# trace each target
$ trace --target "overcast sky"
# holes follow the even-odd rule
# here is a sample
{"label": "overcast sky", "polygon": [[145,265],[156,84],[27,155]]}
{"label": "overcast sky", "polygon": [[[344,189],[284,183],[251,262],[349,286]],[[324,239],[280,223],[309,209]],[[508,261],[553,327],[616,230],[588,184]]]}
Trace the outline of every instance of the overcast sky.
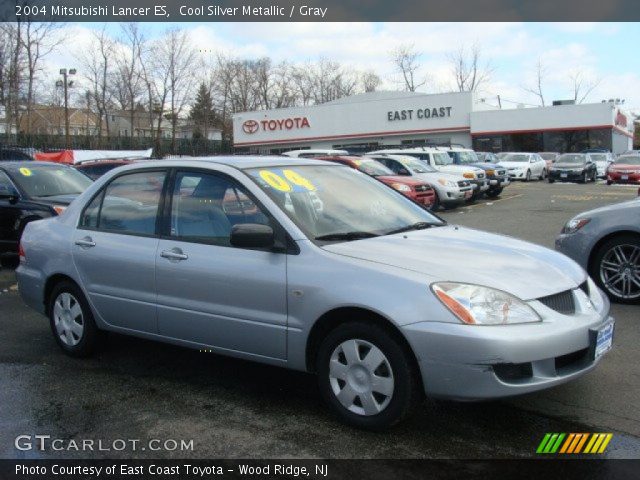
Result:
{"label": "overcast sky", "polygon": [[[534,105],[538,103],[535,97],[524,90],[523,86],[535,84],[535,63],[540,58],[546,69],[545,100],[572,98],[572,89],[569,75],[580,69],[586,78],[601,80],[600,84],[588,98],[591,103],[611,98],[625,99],[626,109],[640,113],[640,56],[638,52],[639,23],[336,23],[182,23],[174,25],[189,31],[196,47],[206,56],[219,50],[239,57],[254,58],[268,55],[276,61],[285,60],[302,62],[325,57],[359,69],[375,71],[384,81],[383,89],[399,89],[388,54],[399,44],[414,44],[416,50],[421,52],[422,75],[430,78],[423,91],[451,91],[454,87],[446,55],[462,45],[481,44],[484,60],[489,62],[493,70],[490,81],[480,92],[490,101],[500,94],[504,107],[515,107],[519,103]],[[54,71],[61,66],[73,67],[73,52],[81,50],[92,29],[102,28],[103,24],[69,24],[64,27],[68,41],[65,48],[61,49],[48,59],[48,66]],[[147,23],[141,25],[149,38],[161,35],[169,24]],[[112,23],[106,27],[117,36],[120,24]]]}

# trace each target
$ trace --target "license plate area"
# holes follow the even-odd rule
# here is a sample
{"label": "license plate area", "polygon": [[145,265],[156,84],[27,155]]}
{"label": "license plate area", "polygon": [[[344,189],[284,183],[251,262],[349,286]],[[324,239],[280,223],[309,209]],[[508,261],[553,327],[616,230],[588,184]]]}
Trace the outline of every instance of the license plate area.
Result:
{"label": "license plate area", "polygon": [[621,179],[624,180],[628,180],[629,176],[628,178],[628,175],[621,175]]}
{"label": "license plate area", "polygon": [[560,176],[562,178],[567,178],[568,176],[568,174],[566,173],[561,173]]}
{"label": "license plate area", "polygon": [[591,353],[591,359],[596,360],[611,349],[614,330],[614,322],[612,321],[607,323],[598,329],[589,330],[590,335]]}

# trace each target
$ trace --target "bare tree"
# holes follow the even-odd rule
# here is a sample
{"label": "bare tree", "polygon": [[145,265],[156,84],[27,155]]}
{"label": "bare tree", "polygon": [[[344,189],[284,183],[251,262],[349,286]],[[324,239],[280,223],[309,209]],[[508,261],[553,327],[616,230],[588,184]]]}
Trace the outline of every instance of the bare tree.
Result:
{"label": "bare tree", "polygon": [[27,85],[26,90],[26,116],[25,133],[29,134],[31,129],[33,107],[35,100],[35,84],[38,75],[42,70],[41,64],[44,57],[53,51],[55,47],[61,43],[62,37],[56,34],[61,24],[45,22],[35,22],[27,21],[24,27],[24,35],[22,39],[26,60]]}
{"label": "bare tree", "polygon": [[24,24],[19,21],[14,23],[6,23],[0,24],[0,30],[3,39],[2,43],[4,61],[2,65],[2,72],[3,76],[2,85],[2,90],[3,100],[5,108],[6,140],[10,141],[12,133],[12,127],[15,121],[17,130],[20,99],[25,70],[24,43],[23,39],[24,33]]}
{"label": "bare tree", "polygon": [[399,46],[390,53],[391,59],[396,71],[401,76],[401,83],[406,91],[414,92],[419,88],[427,83],[427,77],[419,81],[417,78],[420,67],[419,60],[421,52],[416,51],[414,44],[404,44]]}
{"label": "bare tree", "polygon": [[139,27],[139,23],[134,22],[122,24],[121,29],[124,39],[124,47],[120,50],[119,54],[116,58],[117,72],[115,76],[114,85],[122,110],[129,110],[129,115],[131,128],[130,135],[132,138],[136,127],[135,111],[137,103],[144,91],[144,84],[141,73],[140,64],[141,53],[144,42],[144,37]]}
{"label": "bare tree", "polygon": [[368,71],[362,72],[360,80],[363,88],[364,92],[374,92],[382,83],[381,78],[372,70]]}
{"label": "bare tree", "polygon": [[571,72],[568,77],[570,81],[573,94],[573,99],[577,105],[584,102],[587,98],[600,84],[603,79],[595,77],[590,77],[582,70],[576,70]]}
{"label": "bare tree", "polygon": [[543,88],[543,84],[546,76],[547,70],[543,63],[539,57],[536,64],[533,82],[521,87],[526,91],[533,94],[538,97],[541,106],[544,107],[545,103]]}
{"label": "bare tree", "polygon": [[457,87],[459,91],[477,91],[479,87],[488,82],[493,71],[489,62],[482,63],[481,58],[481,49],[479,43],[474,43],[468,49],[464,44],[458,49],[448,54],[448,57]]}
{"label": "bare tree", "polygon": [[104,126],[108,137],[110,134],[110,128],[108,111],[112,104],[112,80],[114,64],[114,41],[108,36],[104,28],[99,31],[95,31],[89,44],[78,57],[85,77],[89,81],[89,86],[88,90],[93,100],[91,104],[95,109],[95,113],[98,119],[97,131],[98,137],[102,136]]}

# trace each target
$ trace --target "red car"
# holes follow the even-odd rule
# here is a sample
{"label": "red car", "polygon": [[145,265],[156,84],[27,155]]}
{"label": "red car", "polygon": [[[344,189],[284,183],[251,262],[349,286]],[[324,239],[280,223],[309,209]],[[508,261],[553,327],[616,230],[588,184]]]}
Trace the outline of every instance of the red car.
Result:
{"label": "red car", "polygon": [[431,208],[436,205],[436,194],[433,188],[428,184],[423,181],[413,179],[409,177],[398,176],[392,171],[380,163],[372,159],[366,157],[350,156],[320,156],[316,159],[324,160],[347,165],[375,178],[380,181],[400,192],[415,202]]}
{"label": "red car", "polygon": [[640,184],[640,155],[634,154],[620,156],[617,160],[608,167],[606,179],[608,185],[615,183],[634,184]]}

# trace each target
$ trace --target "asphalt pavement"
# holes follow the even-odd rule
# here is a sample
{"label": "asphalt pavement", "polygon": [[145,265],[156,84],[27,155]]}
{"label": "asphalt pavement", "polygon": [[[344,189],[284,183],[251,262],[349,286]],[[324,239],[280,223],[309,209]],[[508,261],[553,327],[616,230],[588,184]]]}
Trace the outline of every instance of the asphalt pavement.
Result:
{"label": "asphalt pavement", "polygon": [[[640,307],[613,305],[612,312],[617,321],[614,347],[595,371],[571,383],[553,389],[508,400],[476,403],[436,402],[428,399],[412,419],[385,433],[365,432],[341,425],[323,407],[312,375],[111,334],[105,347],[94,358],[78,360],[63,355],[52,339],[47,320],[23,305],[17,292],[13,271],[0,271],[0,457],[5,458],[146,458],[506,458],[535,456],[535,449],[546,432],[613,432],[606,458],[640,458]],[[634,187],[531,182],[512,184],[497,200],[485,200],[441,215],[449,222],[521,238],[549,247],[565,222],[580,211],[632,198],[638,193]],[[102,439],[106,450],[81,453],[74,451],[18,451],[14,445],[16,436],[44,434],[65,440]],[[149,439],[194,441],[192,450],[152,451],[144,446]],[[115,451],[115,439],[141,439],[138,450]]]}

